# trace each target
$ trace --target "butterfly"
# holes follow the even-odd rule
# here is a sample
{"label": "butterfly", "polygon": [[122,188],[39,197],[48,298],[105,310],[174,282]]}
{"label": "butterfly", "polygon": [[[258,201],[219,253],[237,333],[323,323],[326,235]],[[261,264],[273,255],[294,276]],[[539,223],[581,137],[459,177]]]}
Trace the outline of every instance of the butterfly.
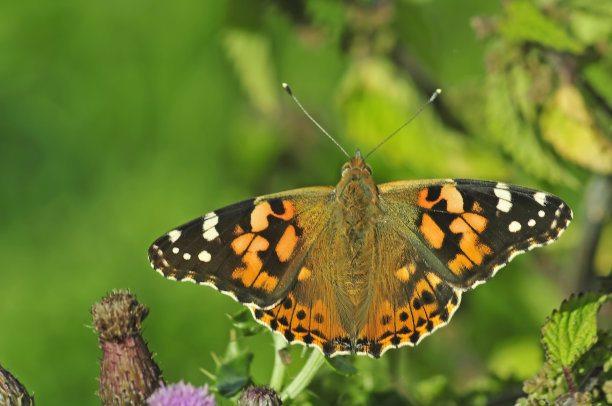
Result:
{"label": "butterfly", "polygon": [[378,357],[391,348],[414,345],[450,320],[460,303],[462,293],[488,280],[516,255],[556,240],[572,219],[572,211],[561,199],[545,192],[498,182],[461,179],[407,180],[375,185],[371,169],[358,151],[343,167],[341,179],[335,187],[308,187],[249,199],[208,213],[168,232],[155,241],[149,249],[149,259],[153,267],[166,278],[212,286],[250,308],[256,320],[284,336],[286,340],[317,347],[327,356],[354,353]]}
{"label": "butterfly", "polygon": [[[148,254],[152,267],[168,279],[192,282],[213,287],[247,306],[257,321],[283,336],[288,341],[316,347],[327,356],[354,353],[378,357],[391,348],[414,345],[450,320],[460,303],[462,293],[488,280],[515,256],[533,248],[551,243],[559,237],[572,219],[572,210],[559,197],[540,191],[498,182],[463,179],[408,180],[375,185],[371,170],[359,150],[342,168],[340,182],[334,187],[308,187],[249,199],[208,213],[166,233],[151,245]],[[282,85],[307,116],[348,156],[345,150],[304,109],[287,85]],[[415,115],[373,149],[370,154],[406,125],[440,94],[439,88]]]}

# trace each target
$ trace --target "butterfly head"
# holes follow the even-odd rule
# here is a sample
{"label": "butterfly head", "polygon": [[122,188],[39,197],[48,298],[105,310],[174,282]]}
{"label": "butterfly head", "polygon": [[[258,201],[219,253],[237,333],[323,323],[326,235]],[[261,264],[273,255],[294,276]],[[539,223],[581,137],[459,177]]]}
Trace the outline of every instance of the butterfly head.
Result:
{"label": "butterfly head", "polygon": [[354,157],[349,160],[342,168],[341,174],[344,177],[352,175],[363,176],[371,177],[372,173],[371,167],[367,164],[361,154],[360,150],[357,150]]}

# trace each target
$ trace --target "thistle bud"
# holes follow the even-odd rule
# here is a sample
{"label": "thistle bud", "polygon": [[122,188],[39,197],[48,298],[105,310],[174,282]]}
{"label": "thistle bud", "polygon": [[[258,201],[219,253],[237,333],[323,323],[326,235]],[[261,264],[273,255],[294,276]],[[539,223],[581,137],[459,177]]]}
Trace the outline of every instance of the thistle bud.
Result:
{"label": "thistle bud", "polygon": [[281,406],[282,402],[274,390],[266,386],[254,386],[252,385],[243,391],[238,400],[237,405],[240,406]]}
{"label": "thistle bud", "polygon": [[103,405],[144,405],[146,400],[158,387],[164,383],[161,371],[152,358],[152,355],[141,335],[140,330],[142,322],[148,314],[149,309],[137,301],[136,297],[127,290],[113,292],[92,306],[91,312],[95,329],[98,333],[99,345],[103,352],[101,368],[99,396]]}
{"label": "thistle bud", "polygon": [[33,397],[30,397],[25,387],[7,370],[0,365],[0,405],[19,406],[34,406],[34,401]]}

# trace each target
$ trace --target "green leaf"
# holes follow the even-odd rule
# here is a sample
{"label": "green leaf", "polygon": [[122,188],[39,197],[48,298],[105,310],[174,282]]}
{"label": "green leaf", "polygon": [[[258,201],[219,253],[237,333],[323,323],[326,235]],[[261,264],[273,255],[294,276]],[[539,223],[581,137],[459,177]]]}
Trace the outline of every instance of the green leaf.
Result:
{"label": "green leaf", "polygon": [[233,358],[233,359],[218,366],[217,371],[217,388],[222,396],[226,397],[230,397],[236,394],[250,382],[249,371],[251,362],[253,357],[253,353],[246,353]]}
{"label": "green leaf", "polygon": [[[525,170],[534,175],[552,182],[577,185],[576,180],[541,143],[537,137],[532,123],[523,119],[518,109],[516,100],[521,96],[514,91],[517,83],[522,83],[530,73],[521,65],[516,65],[507,72],[501,70],[488,75],[486,90],[487,101],[484,107],[485,113],[487,134],[497,143]],[[521,110],[525,111],[529,108],[523,105]]]}
{"label": "green leaf", "polygon": [[545,106],[540,119],[540,125],[543,137],[554,147],[561,156],[591,170],[606,174],[612,173],[612,141],[604,135],[593,118],[581,94],[574,86],[567,84],[560,87]]}
{"label": "green leaf", "polygon": [[612,294],[603,295],[591,293],[579,296],[573,296],[563,302],[559,310],[555,310],[542,328],[542,341],[545,347],[548,360],[554,365],[559,365],[565,367],[570,367],[597,342],[597,331],[596,316],[602,304],[612,299]]}
{"label": "green leaf", "polygon": [[356,374],[358,370],[350,361],[351,357],[347,356],[338,356],[331,358],[326,358],[328,365],[336,372],[342,375],[346,376],[350,376]]}
{"label": "green leaf", "polygon": [[581,43],[588,45],[593,45],[600,41],[606,41],[606,39],[612,32],[612,24],[610,24],[610,19],[612,14],[603,12],[584,11],[577,9],[573,9],[570,18],[570,24],[572,31],[578,39],[580,39]]}
{"label": "green leaf", "polygon": [[237,332],[239,337],[246,337],[254,335],[259,333],[264,330],[264,326],[261,325],[255,322],[252,316],[251,312],[248,308],[244,308],[244,309],[233,315],[226,315],[232,321],[233,325]]}
{"label": "green leaf", "polygon": [[579,53],[583,50],[580,43],[570,37],[557,23],[546,16],[534,5],[532,1],[522,0],[518,1],[511,1],[506,4],[506,18],[500,22],[499,28],[501,33],[509,40],[515,42],[535,42],[547,47],[562,51],[574,53]]}

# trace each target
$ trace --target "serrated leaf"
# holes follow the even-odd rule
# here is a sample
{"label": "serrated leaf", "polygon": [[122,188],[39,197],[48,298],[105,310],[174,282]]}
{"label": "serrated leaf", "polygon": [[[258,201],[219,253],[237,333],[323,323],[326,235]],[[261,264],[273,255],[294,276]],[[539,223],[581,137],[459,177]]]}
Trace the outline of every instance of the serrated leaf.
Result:
{"label": "serrated leaf", "polygon": [[542,341],[545,347],[548,360],[554,365],[559,365],[565,367],[570,367],[597,342],[597,331],[596,316],[602,304],[612,299],[612,294],[603,295],[591,293],[580,296],[573,296],[563,302],[559,309],[554,311],[542,328]]}
{"label": "serrated leaf", "polygon": [[535,42],[547,47],[566,52],[577,53],[581,53],[583,48],[580,43],[572,38],[554,21],[542,13],[535,5],[532,1],[522,0],[507,2],[505,9],[506,15],[505,19],[500,22],[499,29],[503,36],[509,40],[515,42]]}
{"label": "serrated leaf", "polygon": [[326,358],[328,365],[336,372],[342,375],[346,376],[350,376],[356,374],[358,370],[350,361],[351,358],[347,356],[338,356],[331,358]]}
{"label": "serrated leaf", "polygon": [[236,357],[229,361],[225,362],[218,366],[216,375],[217,379],[216,386],[222,396],[226,397],[230,397],[236,394],[250,382],[249,372],[251,362],[253,357],[253,353],[246,353]]}
{"label": "serrated leaf", "polygon": [[598,127],[584,102],[581,93],[573,86],[568,84],[560,87],[545,106],[540,119],[540,124],[543,136],[557,151],[563,157],[577,164],[594,171],[606,174],[612,173],[612,140],[606,138]]}

